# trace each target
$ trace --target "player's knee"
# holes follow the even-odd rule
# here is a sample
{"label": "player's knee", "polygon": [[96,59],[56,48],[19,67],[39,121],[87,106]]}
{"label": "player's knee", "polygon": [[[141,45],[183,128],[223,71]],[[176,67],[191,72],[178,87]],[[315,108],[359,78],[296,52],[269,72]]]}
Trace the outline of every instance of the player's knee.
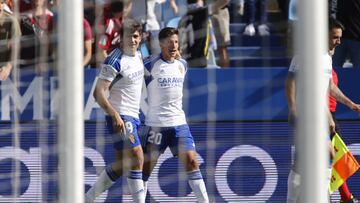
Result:
{"label": "player's knee", "polygon": [[136,164],[137,165],[142,167],[144,163],[144,156],[142,152],[143,151],[135,153],[134,159]]}
{"label": "player's knee", "polygon": [[114,172],[119,176],[121,176],[123,173],[123,167],[124,167],[121,162],[122,161],[117,161],[112,164],[112,168],[113,172]]}
{"label": "player's knee", "polygon": [[136,147],[130,150],[130,154],[131,154],[129,158],[131,159],[132,164],[132,168],[136,167],[137,169],[141,169],[143,165],[144,161],[144,157],[143,152],[141,147]]}
{"label": "player's knee", "polygon": [[142,156],[138,156],[134,159],[136,159],[136,164],[137,166],[141,166],[142,168],[144,161],[144,157]]}
{"label": "player's knee", "polygon": [[192,159],[188,159],[187,166],[188,171],[198,170],[197,169],[199,168],[199,164],[197,160],[194,158],[190,158]]}

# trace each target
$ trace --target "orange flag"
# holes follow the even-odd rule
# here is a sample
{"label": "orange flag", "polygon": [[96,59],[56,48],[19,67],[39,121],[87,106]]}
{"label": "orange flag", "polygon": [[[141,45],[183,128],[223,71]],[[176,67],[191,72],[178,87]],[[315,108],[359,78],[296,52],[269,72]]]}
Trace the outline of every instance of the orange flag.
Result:
{"label": "orange flag", "polygon": [[330,183],[329,191],[332,193],[338,189],[346,180],[348,178],[354,174],[359,168],[360,166],[356,159],[350,152],[341,138],[338,134],[335,134],[332,140],[332,145],[334,146],[335,152],[335,156],[333,160]]}

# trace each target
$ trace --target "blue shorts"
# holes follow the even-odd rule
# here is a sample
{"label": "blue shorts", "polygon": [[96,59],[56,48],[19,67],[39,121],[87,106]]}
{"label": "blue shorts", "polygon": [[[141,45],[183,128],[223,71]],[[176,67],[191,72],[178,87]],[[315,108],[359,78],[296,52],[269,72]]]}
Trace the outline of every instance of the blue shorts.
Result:
{"label": "blue shorts", "polygon": [[195,151],[195,145],[193,137],[187,124],[178,126],[172,127],[155,127],[145,126],[143,133],[144,133],[143,139],[143,145],[144,153],[148,152],[147,151],[147,147],[150,146],[155,150],[163,154],[167,147],[169,147],[173,155],[176,156],[180,153],[179,152]]}
{"label": "blue shorts", "polygon": [[125,124],[126,132],[126,134],[115,133],[113,129],[112,118],[111,116],[106,116],[106,125],[109,132],[112,136],[114,148],[118,150],[129,149],[133,148],[140,145],[140,140],[138,134],[138,130],[140,123],[139,119],[134,118],[130,116],[121,115],[122,120]]}

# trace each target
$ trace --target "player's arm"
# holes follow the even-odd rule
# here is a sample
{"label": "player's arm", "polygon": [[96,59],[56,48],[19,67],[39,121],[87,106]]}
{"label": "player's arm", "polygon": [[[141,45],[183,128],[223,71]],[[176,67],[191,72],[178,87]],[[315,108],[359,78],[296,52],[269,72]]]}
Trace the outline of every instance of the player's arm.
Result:
{"label": "player's arm", "polygon": [[11,72],[12,68],[12,64],[9,62],[7,63],[6,64],[6,65],[0,67],[0,81],[3,81],[7,79]]}
{"label": "player's arm", "polygon": [[327,112],[329,125],[329,130],[332,136],[333,135],[336,133],[336,125],[334,120],[332,116],[329,108],[327,108]]}
{"label": "player's arm", "polygon": [[170,6],[173,11],[174,15],[177,15],[178,13],[178,8],[175,0],[170,0]]}
{"label": "player's arm", "polygon": [[295,75],[293,72],[289,72],[286,79],[285,84],[285,91],[287,99],[288,107],[288,121],[291,123],[293,123],[295,118],[296,112],[296,90]]}
{"label": "player's arm", "polygon": [[[327,108],[328,121],[329,125],[329,130],[332,136],[333,135],[336,133],[335,122],[331,113],[330,108]],[[332,78],[330,78],[328,86],[328,91],[331,92],[332,85],[334,85]]]}
{"label": "player's arm", "polygon": [[230,1],[231,0],[218,0],[213,3],[209,5],[209,15],[211,15],[215,13],[226,6]]}
{"label": "player's arm", "polygon": [[90,63],[92,52],[92,38],[93,38],[90,24],[88,22],[85,18],[83,21],[84,25],[84,33],[85,37],[84,46],[84,51],[83,66],[85,66]]}
{"label": "player's arm", "polygon": [[90,40],[86,40],[84,43],[84,51],[83,66],[87,66],[85,65],[89,64],[91,58],[92,50],[92,41]]}
{"label": "player's arm", "polygon": [[96,101],[100,106],[106,113],[107,114],[112,117],[114,130],[116,132],[125,133],[125,127],[124,123],[119,114],[116,110],[111,104],[107,98],[107,97],[105,93],[107,89],[109,89],[111,82],[103,79],[98,78],[93,95]]}
{"label": "player's arm", "polygon": [[354,111],[360,114],[360,104],[357,104],[355,103],[350,99],[334,84],[332,80],[330,82],[330,92],[331,96],[332,96],[338,101],[343,104],[347,106]]}

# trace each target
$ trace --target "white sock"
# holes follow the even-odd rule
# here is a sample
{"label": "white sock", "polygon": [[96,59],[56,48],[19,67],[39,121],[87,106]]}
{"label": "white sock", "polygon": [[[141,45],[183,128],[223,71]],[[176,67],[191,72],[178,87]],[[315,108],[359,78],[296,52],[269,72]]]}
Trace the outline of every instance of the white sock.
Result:
{"label": "white sock", "polygon": [[93,202],[96,198],[113,185],[114,181],[111,179],[106,171],[108,169],[102,171],[102,172],[93,186],[89,189],[85,195],[85,198],[86,202]]}
{"label": "white sock", "polygon": [[300,174],[296,173],[295,171],[291,170],[288,177],[287,195],[287,203],[296,203],[299,197],[300,191],[300,186],[301,178]]}
{"label": "white sock", "polygon": [[205,184],[202,177],[200,170],[198,170],[194,171],[188,172],[188,179],[189,184],[193,191],[199,203],[208,203],[209,201],[208,195],[206,189]]}
{"label": "white sock", "polygon": [[137,203],[145,203],[145,199],[144,184],[142,178],[142,171],[140,170],[131,170],[130,169],[129,174],[127,179],[129,188],[134,202]]}

